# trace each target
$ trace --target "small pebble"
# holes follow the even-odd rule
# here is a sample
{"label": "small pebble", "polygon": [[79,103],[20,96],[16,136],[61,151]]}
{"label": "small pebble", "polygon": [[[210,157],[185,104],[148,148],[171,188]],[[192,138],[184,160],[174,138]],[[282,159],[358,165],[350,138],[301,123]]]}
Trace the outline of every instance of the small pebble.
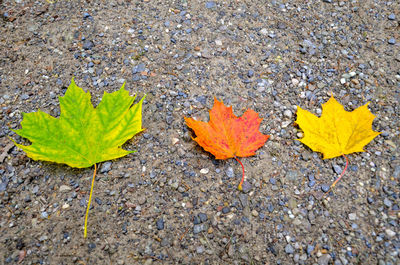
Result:
{"label": "small pebble", "polygon": [[340,173],[341,175],[342,171],[341,167],[336,164],[333,164],[333,168],[335,173],[339,175]]}
{"label": "small pebble", "polygon": [[134,74],[142,72],[146,69],[146,67],[144,63],[139,63],[139,64],[134,67],[133,66],[132,73],[133,74]]}
{"label": "small pebble", "polygon": [[291,244],[287,244],[285,248],[285,252],[288,254],[293,254],[294,253],[294,249],[292,245]]}
{"label": "small pebble", "polygon": [[392,45],[396,44],[396,39],[394,38],[390,38],[388,41],[388,43]]}
{"label": "small pebble", "polygon": [[201,223],[200,218],[198,216],[194,216],[193,221],[194,224],[196,225]]}
{"label": "small pebble", "polygon": [[315,180],[311,180],[310,182],[309,180],[308,186],[311,188],[315,186],[316,182]]}
{"label": "small pebble", "polygon": [[201,175],[202,174],[206,174],[209,173],[209,169],[208,168],[204,168],[200,170]]}
{"label": "small pebble", "polygon": [[265,35],[269,34],[268,33],[268,29],[267,28],[263,28],[260,30],[260,34]]}
{"label": "small pebble", "polygon": [[90,50],[94,47],[94,43],[92,41],[88,40],[84,41],[84,42],[82,46],[82,48],[86,50]]}
{"label": "small pebble", "polygon": [[384,199],[384,205],[389,208],[393,207],[392,206],[392,201],[390,200],[386,197]]}
{"label": "small pebble", "polygon": [[393,13],[391,13],[388,17],[389,20],[395,20],[396,18],[395,14]]}
{"label": "small pebble", "polygon": [[242,185],[242,192],[247,193],[252,189],[252,185],[247,181],[244,181]]}
{"label": "small pebble", "polygon": [[292,112],[289,110],[285,110],[283,114],[284,114],[284,116],[288,118],[292,118]]}
{"label": "small pebble", "polygon": [[352,221],[356,220],[357,216],[356,213],[350,213],[348,216],[349,220],[353,220]]}
{"label": "small pebble", "polygon": [[239,199],[242,205],[242,207],[247,207],[248,205],[248,195],[246,194],[240,193],[239,195]]}
{"label": "small pebble", "polygon": [[194,225],[193,229],[193,233],[196,234],[200,233],[200,232],[204,231],[204,229],[203,224],[196,224],[198,225]]}
{"label": "small pebble", "polygon": [[317,263],[318,261],[318,265],[328,265],[332,257],[330,256],[332,255],[327,254],[323,254],[320,258],[319,256]]}
{"label": "small pebble", "polygon": [[306,251],[308,255],[311,255],[313,252],[315,248],[313,245],[307,245],[307,247]]}
{"label": "small pebble", "polygon": [[386,229],[385,232],[387,236],[391,238],[395,236],[396,236],[396,232],[395,232],[390,229]]}
{"label": "small pebble", "polygon": [[321,186],[321,190],[324,192],[328,192],[330,188],[330,186],[326,184],[322,184]]}
{"label": "small pebble", "polygon": [[230,212],[230,208],[228,207],[223,207],[222,209],[222,213],[225,214],[229,213]]}
{"label": "small pebble", "polygon": [[208,1],[207,3],[206,1],[206,6],[205,4],[206,8],[210,9],[215,7],[216,5],[217,4],[213,1]]}
{"label": "small pebble", "polygon": [[71,190],[71,187],[70,187],[66,185],[61,185],[59,189],[60,192],[67,192]]}
{"label": "small pebble", "polygon": [[203,213],[199,213],[198,216],[198,217],[202,223],[207,221],[208,219],[207,214]]}
{"label": "small pebble", "polygon": [[106,173],[110,171],[111,169],[112,162],[108,161],[106,162],[104,162],[101,167],[100,172],[101,173]]}
{"label": "small pebble", "polygon": [[200,246],[196,248],[196,251],[198,254],[202,254],[204,251],[204,247],[202,246]]}
{"label": "small pebble", "polygon": [[37,185],[35,185],[32,190],[32,193],[37,194],[39,190],[39,186]]}
{"label": "small pebble", "polygon": [[164,222],[163,218],[161,218],[156,221],[156,225],[158,230],[163,230],[164,228]]}
{"label": "small pebble", "polygon": [[253,70],[249,70],[247,74],[248,77],[250,78],[254,76],[254,71]]}

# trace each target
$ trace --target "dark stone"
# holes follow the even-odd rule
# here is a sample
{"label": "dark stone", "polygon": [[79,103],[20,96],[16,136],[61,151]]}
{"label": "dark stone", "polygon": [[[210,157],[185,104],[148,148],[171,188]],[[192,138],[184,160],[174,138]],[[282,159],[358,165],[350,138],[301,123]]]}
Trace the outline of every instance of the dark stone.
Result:
{"label": "dark stone", "polygon": [[201,223],[206,222],[208,219],[207,215],[204,213],[200,213],[198,214],[198,218],[199,218]]}
{"label": "dark stone", "polygon": [[196,225],[201,223],[201,221],[199,217],[198,216],[194,216],[193,221],[194,224]]}
{"label": "dark stone", "polygon": [[161,218],[156,221],[156,225],[158,230],[163,230],[164,228],[164,222],[163,218]]}
{"label": "dark stone", "polygon": [[222,213],[225,214],[229,213],[230,211],[230,207],[223,207],[222,209]]}
{"label": "dark stone", "polygon": [[333,168],[336,174],[341,174],[342,170],[341,167],[335,164],[333,164]]}
{"label": "dark stone", "polygon": [[321,190],[324,192],[328,192],[330,188],[330,186],[326,184],[322,184],[321,186]]}
{"label": "dark stone", "polygon": [[249,70],[247,74],[248,77],[250,78],[254,76],[254,71],[253,70]]}
{"label": "dark stone", "polygon": [[95,200],[95,201],[98,205],[102,205],[102,200],[100,198],[96,197]]}
{"label": "dark stone", "polygon": [[16,246],[16,247],[18,250],[22,250],[25,246],[25,243],[21,240],[23,239],[18,239]]}
{"label": "dark stone", "polygon": [[316,181],[315,180],[311,180],[312,181],[309,181],[308,185],[311,189],[316,183]]}
{"label": "dark stone", "polygon": [[83,44],[82,48],[86,50],[90,50],[94,47],[94,43],[92,41],[88,40],[86,40]]}
{"label": "dark stone", "polygon": [[86,19],[91,17],[91,15],[89,13],[85,12],[83,14],[83,18]]}

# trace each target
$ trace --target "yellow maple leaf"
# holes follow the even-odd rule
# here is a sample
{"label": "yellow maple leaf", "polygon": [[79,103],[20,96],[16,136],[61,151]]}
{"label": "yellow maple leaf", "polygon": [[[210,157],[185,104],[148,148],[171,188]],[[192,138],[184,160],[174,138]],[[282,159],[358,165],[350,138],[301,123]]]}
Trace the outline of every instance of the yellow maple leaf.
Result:
{"label": "yellow maple leaf", "polygon": [[320,118],[314,115],[308,111],[298,107],[297,114],[297,118],[296,122],[304,132],[304,136],[300,141],[315,151],[323,153],[323,160],[356,152],[364,152],[363,147],[381,133],[372,130],[372,123],[375,117],[368,109],[369,102],[351,112],[346,111],[341,104],[340,105],[332,95],[328,102],[322,104],[322,114]]}
{"label": "yellow maple leaf", "polygon": [[372,123],[375,117],[368,109],[369,102],[351,112],[346,111],[340,103],[338,103],[332,95],[328,102],[322,104],[322,116],[318,117],[307,111],[299,107],[297,111],[297,117],[296,122],[304,133],[304,137],[298,140],[309,147],[314,151],[323,153],[323,159],[328,159],[344,155],[346,162],[345,167],[338,178],[333,183],[327,193],[334,187],[344,174],[348,165],[348,159],[346,155],[356,152],[364,152],[363,147],[381,133],[372,130]]}

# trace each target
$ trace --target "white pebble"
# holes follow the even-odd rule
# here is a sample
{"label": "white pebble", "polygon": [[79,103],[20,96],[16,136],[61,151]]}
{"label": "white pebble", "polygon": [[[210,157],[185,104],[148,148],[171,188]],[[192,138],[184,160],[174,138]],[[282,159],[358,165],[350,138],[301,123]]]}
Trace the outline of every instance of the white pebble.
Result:
{"label": "white pebble", "polygon": [[385,232],[388,237],[392,237],[396,236],[396,232],[395,232],[390,229],[386,229]]}
{"label": "white pebble", "polygon": [[204,168],[200,170],[201,175],[202,174],[206,174],[209,173],[209,169],[208,168]]}
{"label": "white pebble", "polygon": [[298,80],[294,78],[293,77],[292,82],[293,86],[297,86],[299,84],[299,80]]}
{"label": "white pebble", "polygon": [[67,192],[71,190],[71,187],[70,187],[66,185],[61,185],[59,189],[60,192]]}
{"label": "white pebble", "polygon": [[262,28],[260,31],[261,34],[263,35],[267,35],[268,34],[268,30],[266,28]]}
{"label": "white pebble", "polygon": [[174,145],[178,143],[179,141],[179,139],[174,137],[174,138],[171,139],[172,145]]}
{"label": "white pebble", "polygon": [[285,110],[283,114],[285,114],[283,115],[289,118],[292,118],[292,112],[289,110]]}
{"label": "white pebble", "polygon": [[348,215],[349,219],[350,220],[356,220],[357,217],[356,213],[351,213]]}
{"label": "white pebble", "polygon": [[286,128],[291,122],[292,121],[285,121],[283,122],[282,122],[281,126],[282,128]]}

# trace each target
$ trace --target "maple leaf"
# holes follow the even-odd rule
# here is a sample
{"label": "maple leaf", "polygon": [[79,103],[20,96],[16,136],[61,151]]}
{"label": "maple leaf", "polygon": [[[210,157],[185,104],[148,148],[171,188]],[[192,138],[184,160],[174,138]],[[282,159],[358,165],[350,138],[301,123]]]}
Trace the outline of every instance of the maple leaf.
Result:
{"label": "maple leaf", "polygon": [[185,117],[186,125],[195,132],[196,136],[195,141],[207,151],[213,154],[216,159],[222,159],[235,158],[241,164],[243,172],[242,180],[238,186],[241,191],[244,178],[244,169],[243,165],[237,157],[246,157],[255,155],[255,151],[265,144],[269,136],[261,133],[258,129],[262,120],[255,111],[248,109],[241,117],[237,117],[233,114],[232,107],[227,107],[221,102],[214,98],[214,107],[209,111],[210,119],[208,123]]}
{"label": "maple leaf", "polygon": [[[130,97],[128,91],[124,89],[124,84],[119,91],[111,93],[104,92],[103,99],[95,109],[91,102],[91,96],[89,92],[85,93],[82,88],[78,87],[72,79],[64,97],[59,97],[61,113],[59,118],[55,118],[40,110],[32,113],[23,113],[22,129],[13,131],[19,135],[30,140],[32,144],[28,146],[14,143],[26,152],[29,157],[35,160],[42,160],[66,164],[72,167],[83,168],[95,166],[87,212],[90,206],[96,167],[96,163],[121,157],[133,152],[122,149],[121,145],[138,133],[142,131],[142,105],[144,97],[136,104],[132,105],[136,97]],[[86,232],[87,215],[85,221],[85,238]]]}
{"label": "maple leaf", "polygon": [[143,99],[138,103],[132,106],[135,97],[131,97],[123,85],[120,90],[112,93],[105,92],[102,100],[95,109],[92,104],[90,92],[86,93],[72,81],[64,96],[59,98],[61,113],[59,118],[55,118],[40,110],[32,113],[23,113],[22,129],[13,131],[19,135],[30,140],[32,144],[27,146],[19,144],[15,144],[25,151],[29,157],[35,160],[42,160],[66,164],[72,167],[83,168],[90,167],[96,163],[121,157],[133,152],[122,149],[121,145],[136,134],[142,131],[141,112]]}
{"label": "maple leaf", "polygon": [[297,112],[297,118],[296,122],[304,133],[304,138],[297,139],[315,151],[323,153],[323,159],[327,159],[342,156],[346,157],[346,165],[340,177],[331,186],[333,188],[343,175],[348,165],[348,160],[346,154],[350,154],[356,152],[364,152],[363,147],[381,133],[372,130],[372,123],[375,117],[368,109],[368,103],[351,112],[346,111],[340,103],[338,103],[332,95],[328,102],[322,104],[322,116],[319,118],[306,110],[298,107]]}

